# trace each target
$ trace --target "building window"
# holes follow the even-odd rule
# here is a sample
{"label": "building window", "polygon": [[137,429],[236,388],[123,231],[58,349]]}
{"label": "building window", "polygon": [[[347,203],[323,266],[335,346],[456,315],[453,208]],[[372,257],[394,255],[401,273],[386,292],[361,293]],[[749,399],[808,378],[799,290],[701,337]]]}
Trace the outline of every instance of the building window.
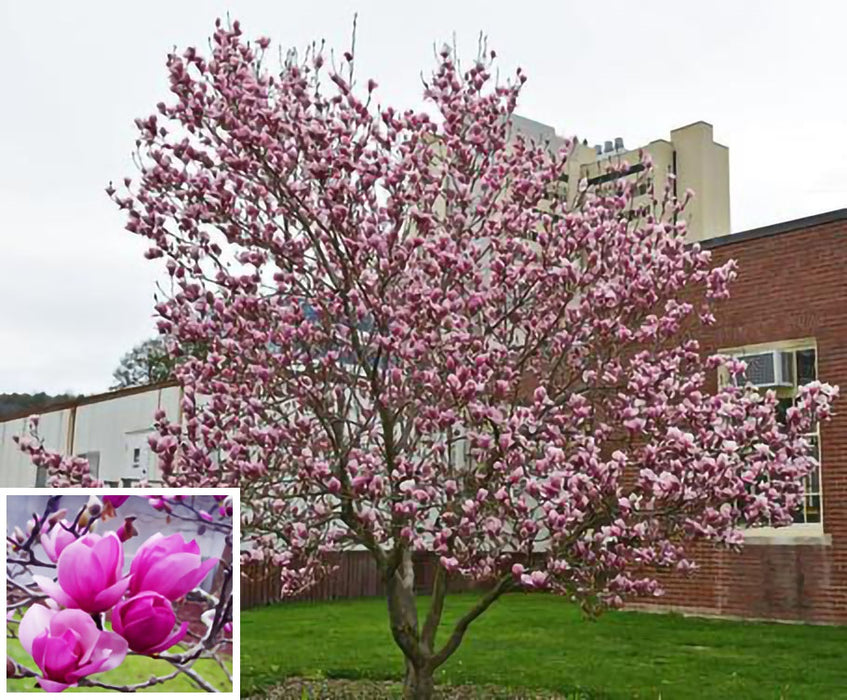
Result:
{"label": "building window", "polygon": [[[747,364],[747,369],[742,380],[751,383],[760,390],[774,390],[777,396],[779,416],[783,421],[787,410],[796,403],[799,387],[817,379],[817,352],[814,340],[780,342],[769,346],[759,346],[735,349],[722,352],[744,360]],[[794,524],[822,524],[822,502],[820,431],[819,424],[815,424],[813,431],[804,435],[812,447],[811,454],[818,464],[806,478],[804,503],[794,514]],[[726,382],[725,376],[720,380]]]}
{"label": "building window", "polygon": [[141,448],[134,448],[132,455],[132,468],[139,468],[141,459]]}
{"label": "building window", "polygon": [[48,470],[46,466],[42,465],[37,467],[36,476],[35,487],[38,488],[47,487]]}

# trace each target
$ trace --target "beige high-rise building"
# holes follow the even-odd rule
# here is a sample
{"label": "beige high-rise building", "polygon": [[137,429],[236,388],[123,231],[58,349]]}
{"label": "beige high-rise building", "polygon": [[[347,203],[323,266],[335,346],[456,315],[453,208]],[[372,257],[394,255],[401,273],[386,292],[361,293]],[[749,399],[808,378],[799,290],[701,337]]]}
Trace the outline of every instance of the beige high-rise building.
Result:
{"label": "beige high-rise building", "polygon": [[[685,210],[684,217],[687,223],[689,240],[697,241],[730,234],[729,167],[729,151],[727,147],[714,141],[712,125],[699,121],[670,131],[670,140],[658,139],[637,148],[625,148],[621,137],[591,147],[585,142],[577,144],[567,166],[570,199],[575,198],[577,190],[574,184],[585,178],[590,186],[611,180],[606,170],[610,166],[627,162],[630,166],[625,177],[637,177],[641,170],[639,150],[649,154],[653,161],[653,174],[655,191],[660,199],[670,172],[676,175],[674,186],[677,195],[681,198],[689,187],[696,194]],[[513,127],[527,137],[548,143],[556,150],[564,144],[564,138],[556,134],[553,127],[516,115],[512,119]]]}

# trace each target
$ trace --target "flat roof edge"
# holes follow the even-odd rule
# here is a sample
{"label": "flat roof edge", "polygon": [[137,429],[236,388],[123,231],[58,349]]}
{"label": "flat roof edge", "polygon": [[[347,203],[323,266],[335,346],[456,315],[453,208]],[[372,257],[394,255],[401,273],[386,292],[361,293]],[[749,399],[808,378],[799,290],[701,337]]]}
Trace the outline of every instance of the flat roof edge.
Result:
{"label": "flat roof edge", "polygon": [[847,208],[840,209],[764,226],[699,241],[702,248],[708,249],[721,247],[726,245],[798,231],[838,221],[847,221]]}
{"label": "flat roof edge", "polygon": [[49,405],[41,409],[27,409],[10,414],[0,419],[0,423],[9,422],[37,415],[43,415],[119,398],[179,386],[177,381],[167,381],[158,383],[129,387],[72,399]]}

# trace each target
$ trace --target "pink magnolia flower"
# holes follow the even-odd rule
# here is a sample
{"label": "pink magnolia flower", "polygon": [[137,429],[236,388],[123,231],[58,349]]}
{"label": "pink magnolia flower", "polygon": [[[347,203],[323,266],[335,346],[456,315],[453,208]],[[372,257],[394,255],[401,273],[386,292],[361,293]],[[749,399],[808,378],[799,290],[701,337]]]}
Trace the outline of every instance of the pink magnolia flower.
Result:
{"label": "pink magnolia flower", "polygon": [[66,530],[64,526],[70,526],[67,521],[63,520],[56,524],[48,533],[42,534],[40,539],[41,545],[51,562],[56,563],[64,548],[76,540],[76,536],[70,532]]}
{"label": "pink magnolia flower", "polygon": [[113,508],[117,508],[124,504],[131,496],[103,496],[103,502],[112,505]]}
{"label": "pink magnolia flower", "polygon": [[176,617],[170,602],[159,593],[147,591],[120,603],[113,609],[111,618],[113,630],[125,638],[133,651],[147,655],[157,654],[171,647],[183,639],[188,630],[188,623],[184,621],[177,631],[173,632]]}
{"label": "pink magnolia flower", "polygon": [[103,612],[114,606],[125,592],[129,583],[129,577],[122,577],[124,557],[121,543],[115,532],[103,536],[88,534],[65,547],[57,560],[57,583],[44,576],[35,575],[34,580],[41,590],[61,605],[68,608],[79,608],[89,613]]}
{"label": "pink magnolia flower", "polygon": [[198,585],[216,565],[218,560],[213,557],[202,563],[199,547],[195,539],[186,543],[181,534],[174,534],[166,537],[160,533],[155,533],[137,551],[131,563],[130,570],[131,581],[129,588],[131,596],[144,591],[153,591],[159,593],[169,600],[174,600],[183,596]]}
{"label": "pink magnolia flower", "polygon": [[43,675],[36,680],[45,691],[58,692],[76,684],[83,677],[113,669],[120,665],[126,656],[128,645],[126,640],[113,632],[99,630],[90,615],[80,610],[53,610],[40,605],[32,605],[26,613],[20,623],[19,636],[22,647],[33,659]]}
{"label": "pink magnolia flower", "polygon": [[148,496],[148,501],[151,507],[157,510],[163,510],[169,513],[171,512],[171,507],[168,502],[168,497],[164,496],[161,497],[157,496]]}

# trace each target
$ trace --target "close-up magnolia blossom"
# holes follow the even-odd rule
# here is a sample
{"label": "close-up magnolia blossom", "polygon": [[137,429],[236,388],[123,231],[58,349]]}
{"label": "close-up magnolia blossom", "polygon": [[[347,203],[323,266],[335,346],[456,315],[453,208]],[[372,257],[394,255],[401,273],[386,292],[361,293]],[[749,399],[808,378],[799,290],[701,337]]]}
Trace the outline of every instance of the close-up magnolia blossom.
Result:
{"label": "close-up magnolia blossom", "polygon": [[74,685],[83,677],[113,669],[122,663],[127,653],[128,643],[123,637],[115,633],[99,629],[90,615],[80,610],[54,610],[37,604],[30,607],[21,620],[18,636],[25,651],[30,654],[43,675],[38,677],[38,683],[44,690],[55,692]]}
{"label": "close-up magnolia blossom", "polygon": [[[222,512],[210,522],[201,516],[230,497],[161,496],[149,497],[99,497],[93,494],[79,501],[74,519],[68,519],[66,508],[59,508],[63,496],[41,497],[43,513],[35,512],[26,527],[29,537],[17,526],[11,526],[7,546],[7,627],[39,669],[39,673],[7,656],[7,675],[11,678],[36,677],[42,689],[55,693],[75,684],[132,691],[166,682],[178,674],[186,674],[195,688],[211,692],[218,689],[190,667],[199,658],[214,658],[223,669],[227,663],[218,654],[229,653],[232,629],[232,569],[223,558],[202,556],[199,540],[227,550],[232,544],[232,518]],[[132,685],[117,684],[89,677],[118,667],[127,655],[143,656],[175,668],[166,674],[149,674]],[[169,534],[151,528],[168,528],[173,522],[198,534],[189,540],[180,532]],[[204,589],[200,585],[219,564],[222,580]],[[202,635],[190,634],[192,620],[206,628]],[[105,523],[113,529],[101,535],[91,530]],[[164,514],[156,507],[156,501],[168,502],[170,510]],[[140,542],[138,527],[149,534]],[[55,570],[55,576],[43,574],[44,570]]]}
{"label": "close-up magnolia blossom", "polygon": [[124,552],[122,544],[115,532],[103,536],[88,534],[65,546],[57,562],[58,582],[53,581],[45,576],[35,576],[34,579],[42,591],[64,607],[81,609],[89,613],[103,612],[114,606],[123,595],[130,583],[130,578],[123,575]]}
{"label": "close-up magnolia blossom", "polygon": [[136,595],[116,605],[111,614],[112,628],[126,640],[132,650],[144,654],[155,654],[168,649],[182,640],[188,631],[188,623],[184,621],[176,632],[172,631],[177,620],[171,604],[168,599],[156,592],[148,591]]}

